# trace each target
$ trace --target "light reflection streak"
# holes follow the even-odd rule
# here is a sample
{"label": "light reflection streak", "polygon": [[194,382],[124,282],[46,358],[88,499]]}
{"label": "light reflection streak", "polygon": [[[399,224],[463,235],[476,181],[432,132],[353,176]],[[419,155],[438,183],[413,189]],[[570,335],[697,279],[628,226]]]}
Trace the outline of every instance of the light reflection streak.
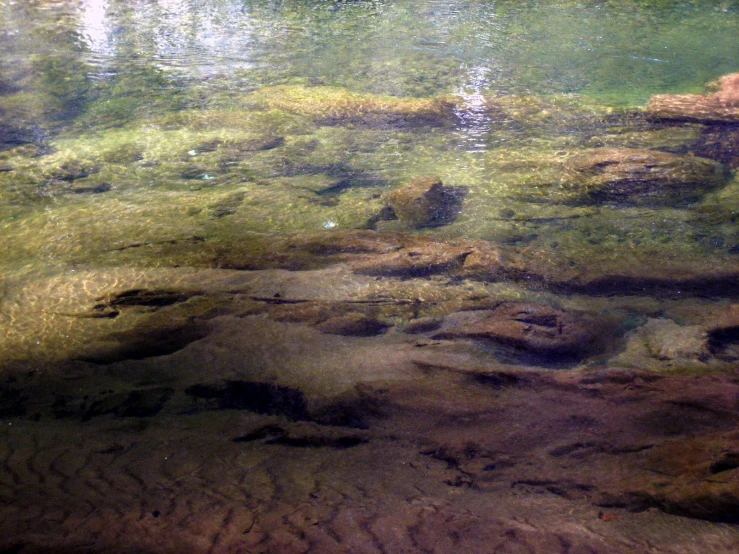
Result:
{"label": "light reflection streak", "polygon": [[491,130],[492,122],[486,108],[486,103],[483,92],[489,88],[489,80],[490,68],[483,66],[476,66],[468,69],[465,83],[455,91],[456,95],[462,98],[462,104],[456,111],[458,122],[458,133],[467,152],[483,152],[487,149],[486,138]]}
{"label": "light reflection streak", "polygon": [[108,0],[83,0],[81,7],[80,19],[81,29],[81,36],[90,50],[105,56],[110,56],[114,54],[115,49],[110,30],[107,20]]}
{"label": "light reflection streak", "polygon": [[[150,60],[160,69],[182,71],[202,76],[229,72],[235,69],[253,66],[254,47],[258,42],[248,8],[236,2],[220,3],[216,5],[182,0],[157,0],[153,2],[140,0],[125,4],[119,0],[81,0],[80,13],[81,39],[93,56],[93,61],[101,64],[123,54],[121,45],[125,42],[133,48],[125,53]],[[131,35],[116,41],[117,17],[122,9],[130,19],[126,27],[133,30]]]}

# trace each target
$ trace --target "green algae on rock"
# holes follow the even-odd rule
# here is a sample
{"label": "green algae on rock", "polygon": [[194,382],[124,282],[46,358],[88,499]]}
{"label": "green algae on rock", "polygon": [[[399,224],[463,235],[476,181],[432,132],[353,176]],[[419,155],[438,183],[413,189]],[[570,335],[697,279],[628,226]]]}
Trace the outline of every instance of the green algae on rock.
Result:
{"label": "green algae on rock", "polygon": [[609,148],[594,150],[573,156],[568,162],[568,174],[564,177],[562,186],[573,189],[574,194],[581,196],[575,201],[586,202],[612,201],[638,204],[650,203],[677,204],[686,200],[696,200],[704,192],[725,183],[727,174],[722,165],[711,160],[650,150]]}
{"label": "green algae on rock", "polygon": [[404,124],[446,124],[453,123],[455,119],[453,111],[455,103],[449,99],[402,98],[364,94],[335,87],[311,87],[280,86],[276,87],[263,87],[243,100],[247,103],[262,103],[272,109],[277,109],[309,117],[323,124],[362,123],[371,125]]}
{"label": "green algae on rock", "polygon": [[[0,3],[3,72],[0,81],[0,416],[1,497],[0,550],[141,551],[360,552],[695,552],[723,554],[737,550],[739,527],[711,522],[736,522],[739,325],[735,305],[739,272],[739,182],[702,158],[739,168],[737,125],[651,117],[639,104],[664,89],[694,91],[701,81],[736,67],[738,10],[723,0],[498,2],[262,0],[165,2],[27,0]],[[439,175],[416,190],[405,189],[418,175]],[[385,219],[392,203],[398,220]],[[735,101],[717,92],[715,102]]]}
{"label": "green algae on rock", "polygon": [[718,162],[709,159],[642,148],[611,148],[579,149],[547,150],[512,153],[508,156],[501,152],[489,155],[489,163],[497,165],[499,172],[495,177],[502,194],[511,198],[540,204],[559,203],[575,206],[608,203],[632,205],[678,206],[687,202],[699,200],[704,194],[725,184],[729,175],[725,167]]}

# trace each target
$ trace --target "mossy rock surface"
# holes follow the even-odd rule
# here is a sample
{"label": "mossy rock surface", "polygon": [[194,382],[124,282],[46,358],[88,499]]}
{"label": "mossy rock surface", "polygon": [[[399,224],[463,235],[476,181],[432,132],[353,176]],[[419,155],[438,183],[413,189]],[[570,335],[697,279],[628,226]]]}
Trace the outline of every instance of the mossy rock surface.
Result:
{"label": "mossy rock surface", "polygon": [[434,124],[453,123],[456,101],[452,99],[418,98],[402,98],[365,94],[334,87],[308,87],[280,86],[262,88],[249,97],[245,98],[246,102],[262,103],[270,108],[309,117],[325,124],[358,123],[377,124]]}
{"label": "mossy rock surface", "polygon": [[727,175],[725,168],[720,164],[711,160],[688,156],[680,156],[668,153],[642,149],[621,149],[609,148],[590,151],[571,158],[568,163],[567,185],[581,189],[586,196],[594,200],[608,200],[632,203],[676,203],[685,199],[695,199],[702,193],[725,183]]}

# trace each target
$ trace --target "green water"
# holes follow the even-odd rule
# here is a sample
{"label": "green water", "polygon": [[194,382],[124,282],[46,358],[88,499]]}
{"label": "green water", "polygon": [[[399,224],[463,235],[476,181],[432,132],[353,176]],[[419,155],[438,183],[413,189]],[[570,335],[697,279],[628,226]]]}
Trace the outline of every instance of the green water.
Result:
{"label": "green water", "polygon": [[2,2],[4,81],[34,81],[35,88],[85,111],[78,101],[119,97],[145,86],[139,97],[150,102],[178,107],[218,101],[227,89],[233,92],[269,84],[335,85],[363,91],[402,96],[426,96],[466,89],[487,93],[579,93],[606,97],[617,103],[644,102],[651,93],[696,89],[715,76],[734,71],[739,48],[735,40],[739,11],[734,2],[531,2],[427,1],[417,2],[323,1],[293,2],[221,1],[209,2],[122,2],[93,0],[74,2]]}
{"label": "green water", "polygon": [[[694,125],[660,128],[645,124],[639,112],[652,94],[701,92],[708,81],[739,69],[739,6],[736,2],[435,1],[120,1],[20,2],[0,1],[0,183],[1,259],[7,274],[101,265],[184,265],[201,263],[197,246],[203,242],[230,244],[244,232],[276,233],[374,227],[383,230],[410,230],[397,221],[373,222],[383,207],[382,195],[420,175],[437,174],[446,184],[466,190],[465,200],[450,225],[410,231],[446,237],[470,237],[518,247],[538,248],[559,261],[600,255],[612,259],[634,252],[687,257],[731,256],[739,243],[733,223],[734,207],[739,208],[736,181],[691,201],[655,206],[585,202],[560,189],[562,162],[580,150],[603,146],[649,148],[684,153],[702,132]],[[413,100],[456,99],[452,117],[442,122],[413,121]],[[393,121],[369,121],[354,106],[379,103],[404,112]],[[503,102],[503,116],[484,110],[485,98]]]}

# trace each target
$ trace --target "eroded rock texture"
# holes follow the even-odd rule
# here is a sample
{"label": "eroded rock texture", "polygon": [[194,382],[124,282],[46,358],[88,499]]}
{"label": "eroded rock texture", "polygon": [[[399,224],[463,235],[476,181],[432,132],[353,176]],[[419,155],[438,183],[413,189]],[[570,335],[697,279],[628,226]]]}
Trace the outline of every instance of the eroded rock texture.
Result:
{"label": "eroded rock texture", "polygon": [[651,98],[647,106],[647,114],[652,120],[678,126],[684,122],[695,122],[703,125],[702,137],[691,150],[697,155],[719,161],[734,169],[739,167],[739,155],[738,151],[739,141],[739,73],[734,73],[721,78],[708,87],[714,92],[703,95],[656,95]]}
{"label": "eroded rock texture", "polygon": [[[405,271],[383,282],[356,270],[355,263],[377,263],[418,245],[399,245],[400,237],[366,232],[329,244],[322,235],[293,237],[289,243],[324,255],[335,263],[321,270],[111,270],[5,286],[5,313],[33,344],[26,344],[4,327],[5,347],[22,354],[22,362],[6,355],[0,398],[0,547],[10,552],[262,552],[468,552],[727,553],[739,548],[736,513],[739,506],[738,380],[733,364],[738,358],[737,305],[618,297],[600,299],[602,311],[577,309],[577,300],[560,306],[512,286],[458,278],[473,254],[481,265],[495,251],[469,245],[458,262],[442,272],[414,275]],[[45,358],[35,351],[41,345],[54,355]],[[441,243],[420,241],[433,251]],[[182,342],[167,338],[175,328]],[[683,373],[668,371],[678,361]]]}

